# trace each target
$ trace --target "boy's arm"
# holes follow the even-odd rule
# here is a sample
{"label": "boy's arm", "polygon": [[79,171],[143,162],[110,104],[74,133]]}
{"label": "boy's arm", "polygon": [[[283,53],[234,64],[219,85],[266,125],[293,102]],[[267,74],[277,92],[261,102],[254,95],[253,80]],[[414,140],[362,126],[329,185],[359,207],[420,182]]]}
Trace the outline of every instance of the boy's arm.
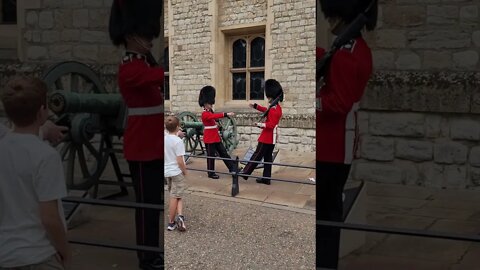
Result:
{"label": "boy's arm", "polygon": [[180,169],[182,170],[183,175],[187,175],[187,170],[184,158],[185,152],[185,148],[183,142],[180,140],[175,146],[176,159]]}
{"label": "boy's arm", "polygon": [[55,249],[61,257],[62,263],[65,265],[69,264],[71,260],[71,252],[68,243],[65,229],[64,224],[61,218],[59,213],[58,200],[53,200],[39,203],[40,211],[40,217],[49,239]]}
{"label": "boy's arm", "polygon": [[40,217],[49,238],[52,244],[61,257],[64,264],[68,263],[71,257],[66,238],[66,230],[64,224],[63,218],[60,214],[61,207],[59,205],[59,200],[67,195],[62,163],[59,153],[52,149],[49,149],[49,153],[40,157],[41,159],[38,165],[37,170],[34,176],[34,184],[36,195],[38,199],[40,210]]}
{"label": "boy's arm", "polygon": [[0,139],[2,139],[9,131],[9,130],[6,126],[1,123],[0,124]]}
{"label": "boy's arm", "polygon": [[179,166],[179,167],[181,170],[183,175],[187,175],[187,171],[186,164],[185,164],[183,155],[181,156],[177,156],[177,162]]}

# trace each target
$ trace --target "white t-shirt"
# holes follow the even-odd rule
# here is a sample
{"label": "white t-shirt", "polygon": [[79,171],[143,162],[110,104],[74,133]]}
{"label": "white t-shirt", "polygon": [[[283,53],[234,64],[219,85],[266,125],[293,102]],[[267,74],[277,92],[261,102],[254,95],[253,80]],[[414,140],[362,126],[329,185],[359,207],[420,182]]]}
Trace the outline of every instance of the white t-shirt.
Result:
{"label": "white t-shirt", "polygon": [[43,202],[57,200],[59,204],[59,212],[63,219],[63,210],[60,199],[67,195],[62,162],[58,152],[36,136],[9,132],[0,141],[0,255],[0,268],[10,268],[40,263],[56,253],[54,248],[48,238],[40,218],[39,207],[39,202]]}
{"label": "white t-shirt", "polygon": [[182,139],[175,135],[171,135],[166,133],[164,139],[164,146],[165,144],[164,151],[165,160],[164,169],[164,177],[171,177],[176,176],[181,174],[182,172],[177,162],[177,157],[182,155],[182,159],[185,154],[185,148]]}

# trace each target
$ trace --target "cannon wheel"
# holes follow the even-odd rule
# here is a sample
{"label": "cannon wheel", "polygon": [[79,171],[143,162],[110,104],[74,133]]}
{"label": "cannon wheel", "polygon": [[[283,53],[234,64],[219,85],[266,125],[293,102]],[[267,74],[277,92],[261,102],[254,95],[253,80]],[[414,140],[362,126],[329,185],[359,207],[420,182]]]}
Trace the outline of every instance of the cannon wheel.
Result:
{"label": "cannon wheel", "polygon": [[232,118],[228,116],[227,117],[220,119],[220,125],[221,125],[219,129],[221,138],[224,145],[228,153],[231,154],[236,147],[237,147],[239,139],[238,138],[237,126],[233,118]]}
{"label": "cannon wheel", "polygon": [[[190,137],[186,136],[184,139],[185,149],[186,152],[192,154],[190,155],[195,155],[197,151],[197,147],[201,144],[199,137]],[[178,116],[179,120],[182,122],[198,122],[198,120],[195,114],[191,112],[185,111],[186,112],[181,112]],[[186,132],[188,135],[188,129]]]}
{"label": "cannon wheel", "polygon": [[[89,142],[81,143],[76,143],[70,139],[70,133],[57,147],[64,163],[67,187],[76,190],[88,190],[98,181],[104,170],[108,161],[108,154],[105,150],[106,138],[104,134],[94,136]],[[57,64],[48,69],[43,76],[43,80],[45,81],[50,92],[55,91],[67,91],[81,93],[105,93],[106,91],[96,73],[87,66],[81,63],[73,61],[68,61]],[[75,115],[58,115],[53,118],[62,125],[66,125],[71,128],[74,124]],[[68,122],[62,122],[65,118]]]}

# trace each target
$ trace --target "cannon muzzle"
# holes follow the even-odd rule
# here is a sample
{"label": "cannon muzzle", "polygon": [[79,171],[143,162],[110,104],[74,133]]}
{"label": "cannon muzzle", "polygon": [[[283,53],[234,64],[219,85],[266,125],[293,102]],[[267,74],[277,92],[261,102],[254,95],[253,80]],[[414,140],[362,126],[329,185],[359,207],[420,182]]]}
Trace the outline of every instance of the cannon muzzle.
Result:
{"label": "cannon muzzle", "polygon": [[118,116],[120,110],[124,104],[120,94],[85,94],[61,91],[55,91],[50,95],[48,104],[51,111],[58,115],[68,113],[92,113],[104,116],[110,116],[114,117]]}
{"label": "cannon muzzle", "polygon": [[183,130],[190,129],[195,129],[201,131],[203,131],[204,127],[203,123],[199,122],[181,122],[180,125]]}

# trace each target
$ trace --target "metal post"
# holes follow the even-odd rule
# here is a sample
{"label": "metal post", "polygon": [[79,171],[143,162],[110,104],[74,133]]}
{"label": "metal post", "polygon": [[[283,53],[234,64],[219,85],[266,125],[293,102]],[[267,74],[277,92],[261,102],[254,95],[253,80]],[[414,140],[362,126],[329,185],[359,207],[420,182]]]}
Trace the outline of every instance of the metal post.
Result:
{"label": "metal post", "polygon": [[239,158],[237,155],[235,162],[234,168],[234,172],[232,175],[232,192],[231,190],[232,197],[234,197],[239,194],[239,183],[238,179],[239,167]]}

